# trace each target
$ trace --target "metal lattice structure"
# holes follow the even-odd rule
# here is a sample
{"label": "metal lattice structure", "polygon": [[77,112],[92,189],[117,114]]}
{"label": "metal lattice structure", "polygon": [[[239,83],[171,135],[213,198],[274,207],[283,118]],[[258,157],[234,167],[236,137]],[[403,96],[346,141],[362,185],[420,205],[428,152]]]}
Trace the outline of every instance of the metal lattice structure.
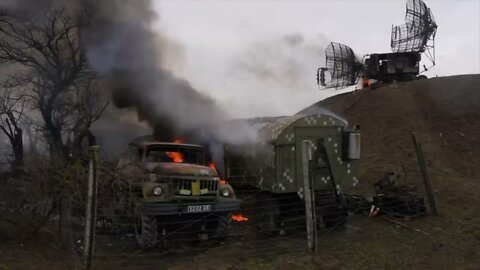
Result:
{"label": "metal lattice structure", "polygon": [[392,27],[391,40],[391,48],[393,52],[416,52],[425,53],[427,57],[434,65],[435,61],[434,41],[437,25],[430,10],[422,0],[407,0],[406,7],[405,24]]}
{"label": "metal lattice structure", "polygon": [[[405,24],[392,27],[391,38],[391,45],[392,52],[386,53],[373,53],[364,55],[361,62],[358,61],[352,49],[346,45],[334,42],[331,42],[325,51],[326,63],[324,67],[317,68],[317,84],[325,89],[332,88],[340,89],[348,86],[355,85],[362,77],[365,86],[370,84],[370,79],[377,83],[388,83],[396,81],[407,81],[424,78],[424,75],[420,76],[418,75],[429,69],[423,64],[423,71],[420,71],[420,63],[423,54],[431,62],[431,66],[435,66],[435,46],[434,42],[437,26],[431,11],[422,0],[407,0],[406,7]],[[330,76],[326,76],[327,72]]]}
{"label": "metal lattice structure", "polygon": [[[326,59],[326,68],[320,69],[320,80],[323,86],[339,88],[355,84],[357,82],[358,78],[361,68],[361,64],[356,58],[352,49],[346,45],[334,42],[331,42],[325,51]],[[331,77],[329,84],[325,83],[325,71],[328,71]]]}

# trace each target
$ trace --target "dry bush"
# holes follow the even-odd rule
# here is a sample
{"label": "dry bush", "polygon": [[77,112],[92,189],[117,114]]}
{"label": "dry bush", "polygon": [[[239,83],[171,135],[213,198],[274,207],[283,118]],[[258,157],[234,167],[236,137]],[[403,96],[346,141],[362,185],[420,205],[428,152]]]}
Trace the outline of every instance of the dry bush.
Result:
{"label": "dry bush", "polygon": [[[3,196],[4,207],[0,206],[0,220],[12,225],[16,231],[16,236],[25,239],[31,238],[40,230],[46,230],[57,236],[61,231],[76,230],[82,230],[85,223],[84,218],[85,214],[88,179],[88,160],[81,160],[71,163],[67,163],[62,160],[55,162],[49,161],[41,156],[33,156],[26,160],[24,174],[15,178],[10,178],[6,181],[8,185],[4,192],[11,196]],[[110,230],[114,227],[130,223],[134,209],[132,186],[129,180],[120,175],[114,165],[110,162],[100,162],[99,173],[97,204],[97,210],[98,224]]]}

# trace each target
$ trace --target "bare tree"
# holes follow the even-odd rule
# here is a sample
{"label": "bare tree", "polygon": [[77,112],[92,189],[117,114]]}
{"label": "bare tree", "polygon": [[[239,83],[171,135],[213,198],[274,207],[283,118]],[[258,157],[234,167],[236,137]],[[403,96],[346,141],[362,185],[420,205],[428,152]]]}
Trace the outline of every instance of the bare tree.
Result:
{"label": "bare tree", "polygon": [[100,85],[98,78],[92,76],[87,78],[75,86],[74,91],[71,92],[69,101],[64,102],[64,110],[70,112],[64,121],[69,132],[70,144],[70,154],[74,156],[79,156],[82,152],[83,141],[88,138],[91,142],[93,134],[90,131],[91,125],[100,118],[104,111],[108,107],[108,102],[104,101],[104,97],[101,96]]}
{"label": "bare tree", "polygon": [[20,119],[22,118],[25,106],[25,99],[23,95],[16,95],[12,89],[4,88],[0,88],[0,129],[7,137],[10,143],[14,157],[12,164],[13,169],[15,170],[22,166],[24,153],[23,148],[23,131],[20,127]]}
{"label": "bare tree", "polygon": [[98,88],[92,88],[95,78],[88,65],[80,36],[79,24],[73,19],[65,9],[56,9],[42,14],[20,15],[4,11],[0,13],[0,61],[20,65],[24,68],[15,74],[15,82],[30,86],[30,96],[35,108],[39,110],[43,119],[46,137],[51,149],[51,154],[66,157],[71,153],[64,140],[72,131],[78,134],[80,139],[87,133],[92,123],[99,118],[103,110],[87,110],[84,101],[93,101],[89,98]]}
{"label": "bare tree", "polygon": [[28,149],[25,149],[25,155],[34,155],[38,154],[39,149],[41,149],[40,144],[44,141],[40,139],[44,138],[42,135],[43,127],[39,125],[38,119],[34,119],[33,116],[26,113],[22,118],[23,127],[24,135],[24,142],[27,142],[28,145]]}

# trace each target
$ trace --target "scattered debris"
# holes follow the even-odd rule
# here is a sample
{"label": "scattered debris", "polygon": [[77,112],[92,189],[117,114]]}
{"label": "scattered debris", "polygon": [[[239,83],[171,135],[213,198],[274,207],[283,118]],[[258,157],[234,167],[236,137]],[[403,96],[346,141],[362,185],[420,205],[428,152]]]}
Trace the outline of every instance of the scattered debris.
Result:
{"label": "scattered debris", "polygon": [[356,214],[368,214],[369,217],[375,217],[381,215],[388,215],[401,218],[408,220],[423,216],[426,214],[426,209],[423,197],[419,194],[415,185],[409,184],[398,185],[396,180],[399,176],[395,173],[392,172],[385,175],[385,177],[374,184],[375,196],[348,195],[347,199],[348,199],[349,210]]}
{"label": "scattered debris", "polygon": [[389,222],[396,224],[398,226],[409,229],[413,231],[421,233],[427,236],[430,236],[430,234],[417,228],[411,226],[407,224],[400,222],[397,220],[392,219],[385,217],[383,219]]}
{"label": "scattered debris", "polygon": [[398,185],[396,181],[397,175],[394,173],[389,173],[382,179],[374,184],[375,192],[374,201],[374,205],[380,209],[380,213],[408,219],[412,219],[426,214],[426,208],[424,202],[424,198],[420,196],[415,185],[410,184]]}

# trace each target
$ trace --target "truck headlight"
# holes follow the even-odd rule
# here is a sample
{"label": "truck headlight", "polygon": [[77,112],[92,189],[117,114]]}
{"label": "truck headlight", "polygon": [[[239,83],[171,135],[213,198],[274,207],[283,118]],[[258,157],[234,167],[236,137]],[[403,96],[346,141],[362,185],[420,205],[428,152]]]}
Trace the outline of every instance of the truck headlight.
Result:
{"label": "truck headlight", "polygon": [[161,187],[157,186],[153,188],[153,193],[155,196],[159,196],[161,195],[163,191]]}
{"label": "truck headlight", "polygon": [[221,195],[224,197],[229,197],[231,194],[230,190],[227,188],[225,188],[221,190]]}

